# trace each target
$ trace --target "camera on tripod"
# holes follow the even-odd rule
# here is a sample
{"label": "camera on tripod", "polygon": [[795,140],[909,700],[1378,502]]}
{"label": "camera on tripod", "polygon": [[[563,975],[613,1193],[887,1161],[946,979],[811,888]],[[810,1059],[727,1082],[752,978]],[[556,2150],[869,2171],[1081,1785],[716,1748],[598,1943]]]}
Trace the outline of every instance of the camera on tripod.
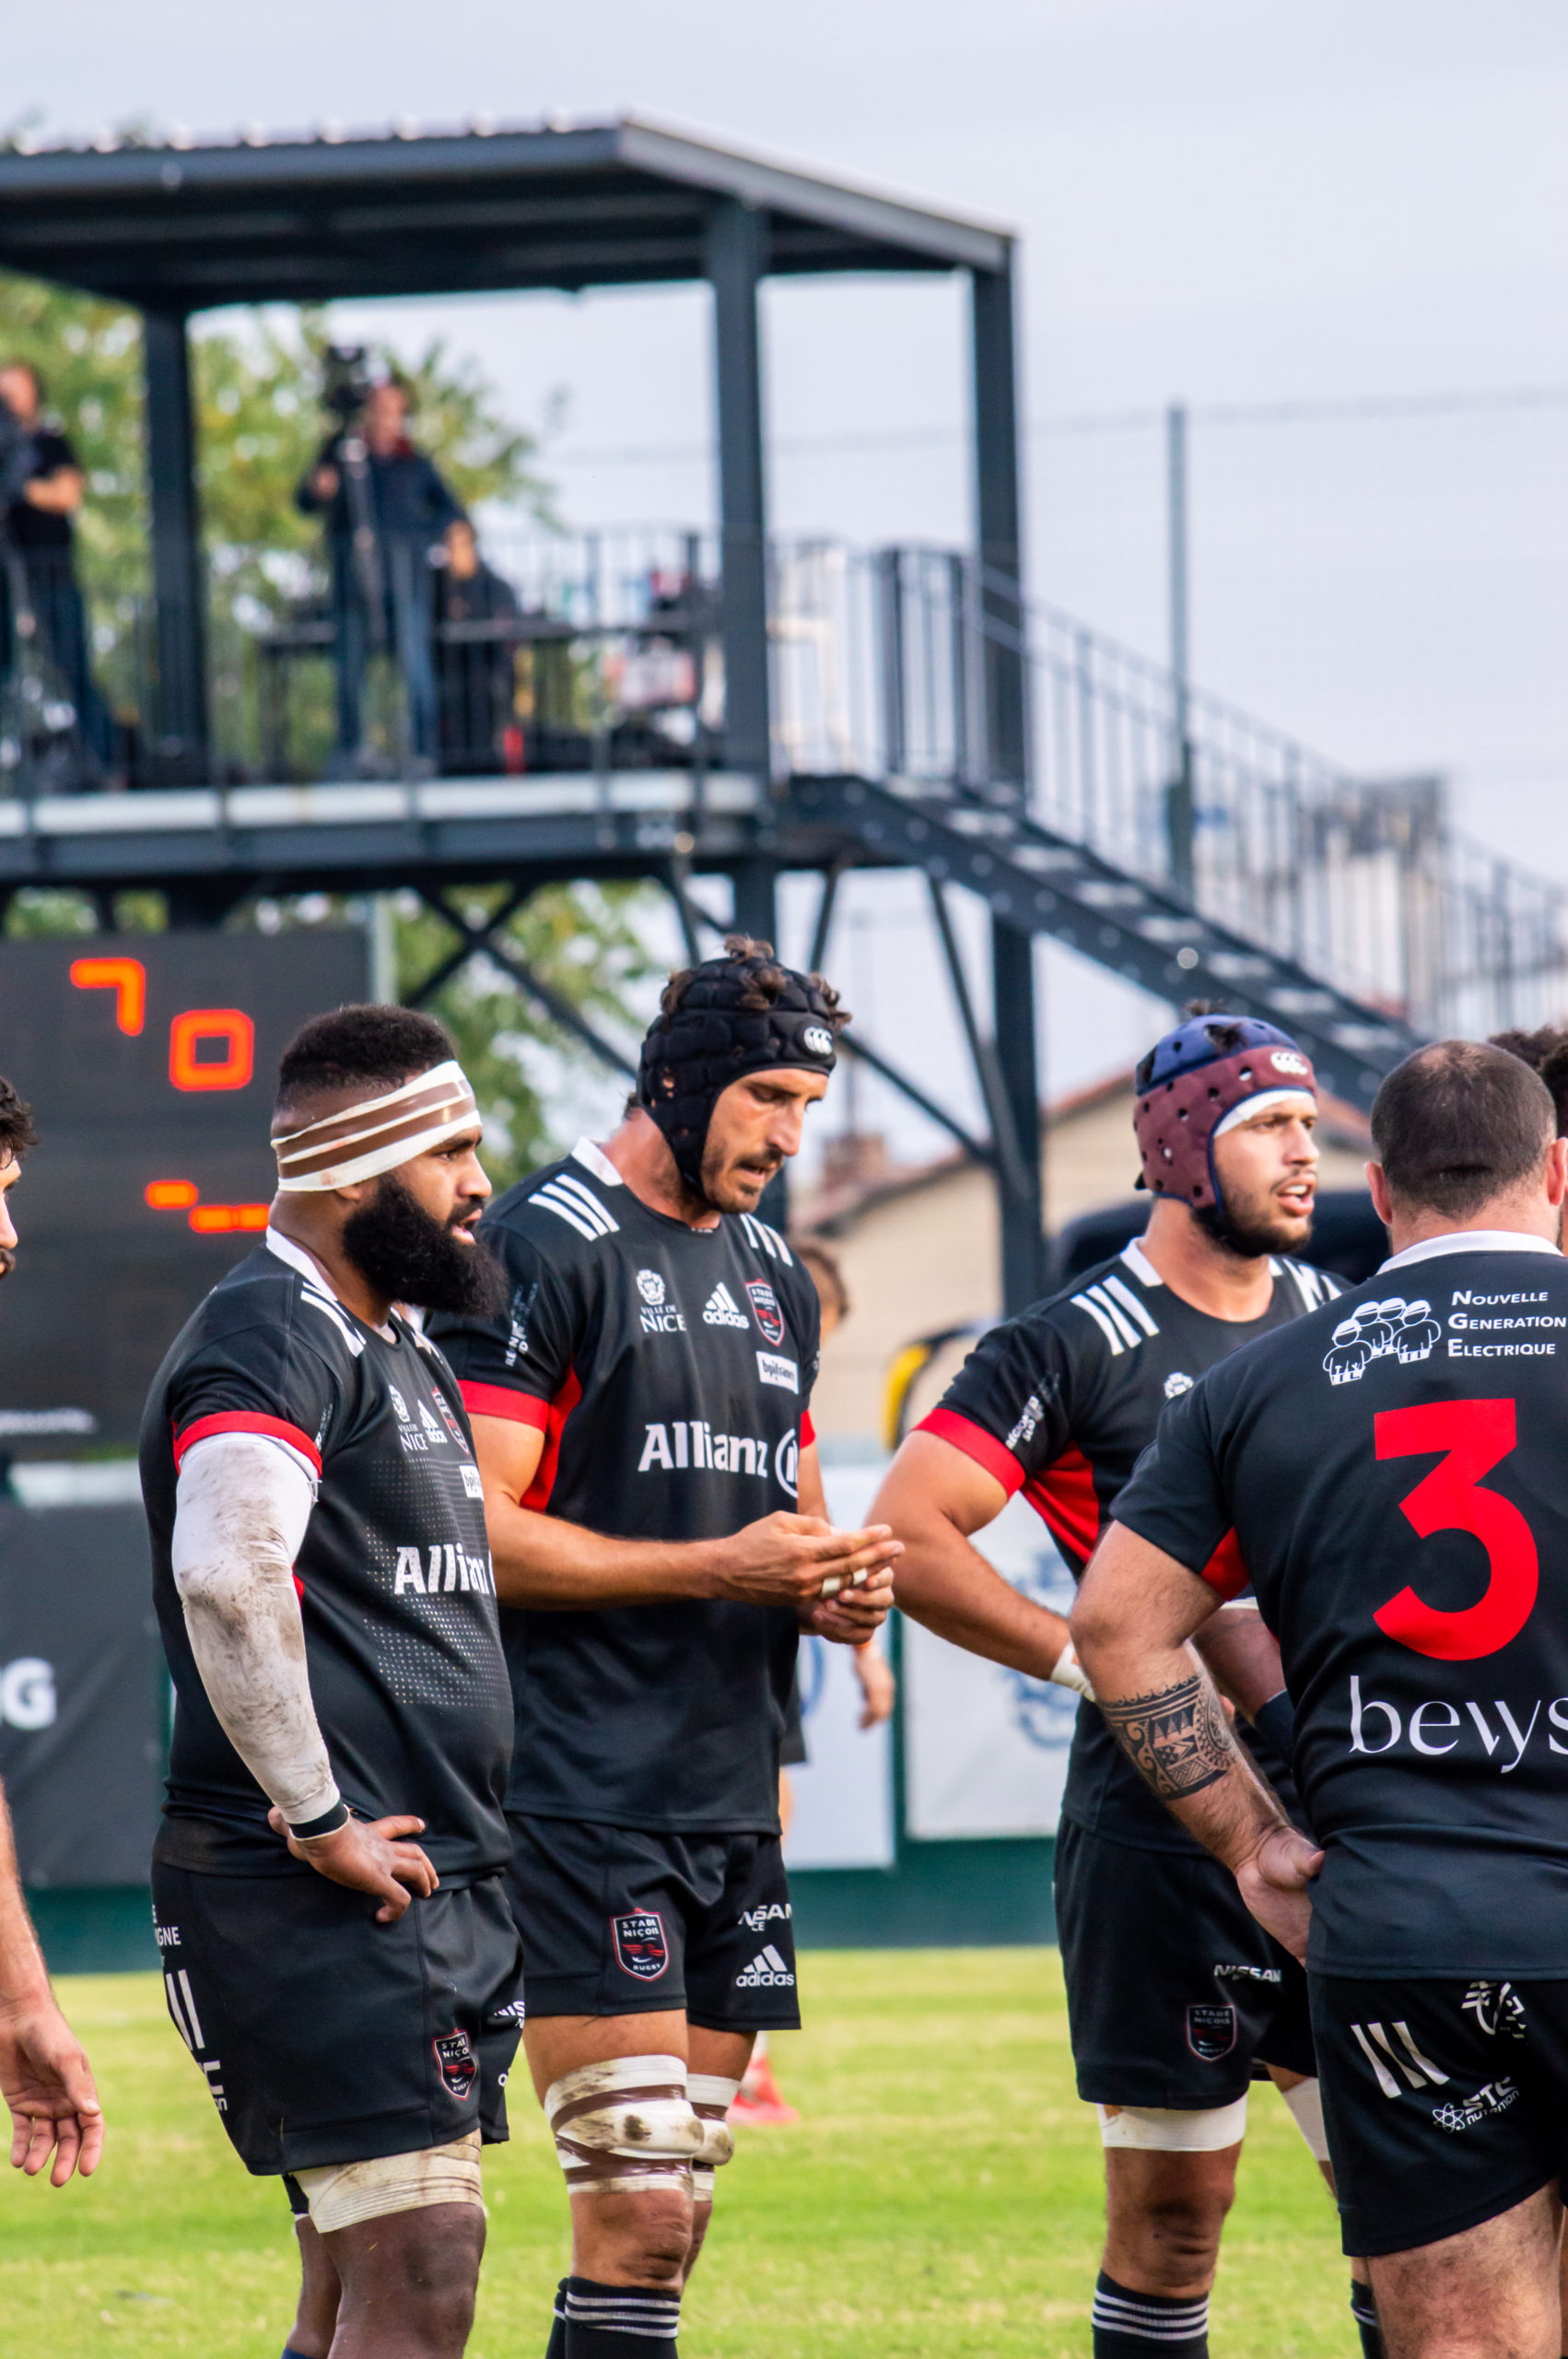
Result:
{"label": "camera on tripod", "polygon": [[369,399],[376,381],[370,370],[367,348],[362,346],[329,345],[324,355],[321,398],[322,406],[337,419],[340,432],[348,432]]}

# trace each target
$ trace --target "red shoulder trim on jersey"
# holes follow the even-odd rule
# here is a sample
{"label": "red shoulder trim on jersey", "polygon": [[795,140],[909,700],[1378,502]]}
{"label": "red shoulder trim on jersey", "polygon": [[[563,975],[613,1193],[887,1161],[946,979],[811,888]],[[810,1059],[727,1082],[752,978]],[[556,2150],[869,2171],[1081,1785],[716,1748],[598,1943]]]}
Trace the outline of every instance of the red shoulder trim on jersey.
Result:
{"label": "red shoulder trim on jersey", "polygon": [[565,1423],[582,1397],[582,1386],[573,1367],[557,1394],[548,1406],[544,1446],[533,1481],[520,1505],[534,1512],[546,1512],[556,1475],[560,1444]]}
{"label": "red shoulder trim on jersey", "polygon": [[484,1415],[524,1423],[541,1430],[546,1427],[550,1403],[511,1387],[460,1380],[459,1388],[464,1406],[471,1415]]}
{"label": "red shoulder trim on jersey", "polygon": [[817,1438],[809,1411],[802,1411],[801,1422],[800,1447],[803,1449],[814,1446]]}
{"label": "red shoulder trim on jersey", "polygon": [[1000,1484],[1010,1498],[1024,1484],[1024,1471],[1010,1451],[988,1431],[954,1412],[940,1406],[920,1420],[915,1430],[931,1433],[972,1459]]}
{"label": "red shoulder trim on jersey", "polygon": [[320,1475],[322,1465],[320,1452],[310,1436],[287,1420],[257,1413],[238,1412],[214,1414],[196,1420],[173,1437],[174,1461],[177,1473],[185,1454],[197,1441],[217,1435],[231,1433],[260,1435],[284,1442],[305,1457]]}
{"label": "red shoulder trim on jersey", "polygon": [[1090,1462],[1077,1447],[1071,1447],[1025,1486],[1024,1496],[1061,1546],[1082,1567],[1092,1555],[1100,1533],[1101,1508]]}
{"label": "red shoulder trim on jersey", "polygon": [[1235,1533],[1233,1529],[1225,1536],[1207,1564],[1201,1568],[1200,1577],[1227,1600],[1236,1597],[1248,1586],[1250,1577],[1241,1556]]}

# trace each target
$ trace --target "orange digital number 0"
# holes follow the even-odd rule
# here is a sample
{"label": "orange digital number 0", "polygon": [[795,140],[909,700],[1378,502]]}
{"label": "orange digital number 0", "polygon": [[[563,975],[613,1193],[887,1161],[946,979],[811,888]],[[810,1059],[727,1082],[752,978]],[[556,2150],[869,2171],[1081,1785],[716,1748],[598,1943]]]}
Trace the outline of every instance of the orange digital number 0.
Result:
{"label": "orange digital number 0", "polygon": [[[243,1011],[233,1009],[199,1009],[184,1011],[174,1018],[170,1027],[170,1077],[173,1086],[183,1091],[230,1090],[245,1087],[252,1078],[254,1059],[254,1026]],[[221,1059],[198,1060],[198,1046],[212,1041],[223,1041],[226,1052]]]}
{"label": "orange digital number 0", "polygon": [[1401,1511],[1422,1539],[1443,1531],[1469,1532],[1485,1548],[1490,1576],[1486,1591],[1471,1607],[1448,1611],[1430,1606],[1408,1585],[1374,1614],[1384,1635],[1428,1659],[1463,1662],[1497,1652],[1517,1637],[1530,1616],[1539,1590],[1539,1559],[1535,1539],[1520,1508],[1480,1482],[1516,1444],[1515,1402],[1503,1399],[1439,1402],[1379,1413],[1374,1421],[1377,1459],[1443,1452],[1442,1461],[1401,1502]]}

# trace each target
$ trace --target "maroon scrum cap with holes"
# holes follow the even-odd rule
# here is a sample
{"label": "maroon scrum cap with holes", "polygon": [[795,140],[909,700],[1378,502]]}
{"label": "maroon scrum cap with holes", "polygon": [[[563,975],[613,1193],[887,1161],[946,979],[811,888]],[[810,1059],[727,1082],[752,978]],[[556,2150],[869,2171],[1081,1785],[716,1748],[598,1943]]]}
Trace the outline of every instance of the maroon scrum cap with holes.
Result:
{"label": "maroon scrum cap with holes", "polygon": [[1143,1166],[1137,1186],[1199,1209],[1221,1202],[1213,1158],[1213,1141],[1234,1123],[1259,1110],[1262,1104],[1294,1098],[1316,1102],[1316,1083],[1310,1060],[1286,1034],[1261,1020],[1222,1015],[1206,1015],[1188,1019],[1157,1043],[1136,1069],[1134,1128]]}

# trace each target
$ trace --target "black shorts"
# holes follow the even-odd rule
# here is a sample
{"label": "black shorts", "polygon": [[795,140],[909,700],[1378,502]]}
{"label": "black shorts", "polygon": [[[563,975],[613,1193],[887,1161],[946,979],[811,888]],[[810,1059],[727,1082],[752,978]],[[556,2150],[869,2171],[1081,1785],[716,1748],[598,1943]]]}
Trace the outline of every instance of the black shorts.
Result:
{"label": "black shorts", "polygon": [[154,1862],[153,1907],[170,2013],[204,2074],[230,2141],[252,2174],[275,2174],[422,2151],[479,2130],[487,2143],[507,2138],[505,2086],[521,2025],[520,1947],[499,1876],[415,1900],[394,1926],[374,1922],[375,1901],[313,1874],[266,1878],[213,1875]]}
{"label": "black shorts", "polygon": [[1207,1856],[1133,1848],[1062,1823],[1055,1854],[1055,1900],[1079,2095],[1101,2105],[1198,2110],[1223,2107],[1241,2097],[1263,2063],[1310,2076],[1316,2072],[1305,1974],[1297,1962],[1252,1919],[1228,1870]]}
{"label": "black shorts", "polygon": [[1415,2249],[1495,2218],[1557,2177],[1568,2177],[1568,1981],[1358,1980],[1313,1973],[1310,1978],[1313,2019],[1321,2060],[1325,2124],[1334,2166],[1346,2252],[1375,2255]]}
{"label": "black shorts", "polygon": [[618,2015],[679,2009],[703,2028],[742,2032],[800,2026],[790,1905],[778,1836],[752,1833],[674,1835],[509,1813],[514,1850],[507,1888],[522,1944],[525,1994],[530,2015]]}

